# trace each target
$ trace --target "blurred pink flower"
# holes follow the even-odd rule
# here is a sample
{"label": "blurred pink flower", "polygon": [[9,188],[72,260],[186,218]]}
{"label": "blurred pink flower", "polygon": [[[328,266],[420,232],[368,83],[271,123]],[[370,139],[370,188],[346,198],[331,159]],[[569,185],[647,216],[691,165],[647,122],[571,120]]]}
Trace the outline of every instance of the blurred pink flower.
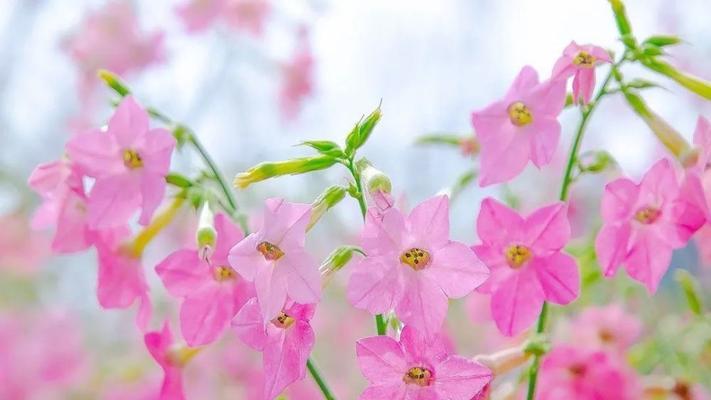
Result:
{"label": "blurred pink flower", "polygon": [[164,51],[164,36],[162,32],[145,33],[139,27],[137,17],[131,2],[114,0],[109,2],[103,7],[89,14],[82,23],[79,29],[66,39],[62,44],[63,48],[80,68],[80,95],[85,99],[90,96],[93,89],[99,81],[96,76],[98,69],[107,69],[119,75],[123,75],[141,70],[152,64],[162,60]]}
{"label": "blurred pink flower", "polygon": [[650,293],[654,293],[668,268],[673,250],[684,246],[690,238],[706,221],[706,208],[701,187],[695,175],[688,173],[680,186],[675,171],[669,160],[663,159],[654,164],[638,184],[627,178],[620,178],[606,184],[601,207],[604,224],[597,235],[595,246],[599,263],[605,276],[613,276],[620,264],[624,264],[629,275],[646,286]]}
{"label": "blurred pink flower", "polygon": [[588,307],[571,323],[572,329],[571,335],[575,343],[594,348],[600,348],[604,350],[611,350],[622,355],[640,337],[642,329],[641,321],[635,316],[626,312],[620,304],[611,304],[604,307]]}
{"label": "blurred pink flower", "polygon": [[384,212],[371,208],[367,214],[365,226],[361,234],[361,244],[368,255],[353,267],[354,271],[348,283],[347,294],[349,300],[355,307],[367,310],[373,314],[385,313],[394,308],[401,321],[421,331],[430,339],[441,331],[448,307],[448,298],[463,298],[487,279],[488,271],[465,244],[449,240],[449,199],[445,196],[436,196],[416,206],[407,217],[398,209],[393,207]]}
{"label": "blurred pink flower", "polygon": [[556,203],[539,209],[524,218],[511,209],[491,198],[487,198],[482,203],[477,222],[477,232],[482,243],[473,247],[477,255],[491,270],[491,276],[479,291],[491,294],[491,312],[499,330],[507,336],[516,335],[531,325],[539,314],[544,300],[557,304],[567,304],[576,299],[580,289],[580,276],[575,259],[562,252],[570,237],[570,227],[567,217],[567,206],[563,203]]}
{"label": "blurred pink flower", "polygon": [[279,96],[280,107],[282,115],[287,119],[292,119],[296,117],[304,100],[314,92],[314,59],[308,42],[306,32],[301,32],[297,46],[290,60],[282,64],[281,86]]}
{"label": "blurred pink flower", "polygon": [[636,400],[642,397],[641,386],[635,373],[619,359],[605,352],[570,346],[561,346],[554,349],[545,356],[542,364],[537,400],[566,400],[570,399],[583,400]]}
{"label": "blurred pink flower", "polygon": [[205,29],[218,22],[221,18],[232,28],[250,33],[254,36],[260,36],[263,32],[266,19],[270,12],[271,8],[269,1],[265,0],[190,0],[176,8],[176,13],[182,20],[188,32],[197,32]]}
{"label": "blurred pink flower", "polygon": [[565,82],[560,80],[550,80],[539,83],[537,72],[529,65],[522,69],[503,99],[495,102],[483,109],[472,113],[472,123],[480,145],[481,169],[478,183],[482,186],[509,181],[520,173],[530,159],[539,168],[551,161],[558,144],[561,127],[557,119],[565,104]]}
{"label": "blurred pink flower", "polygon": [[307,360],[314,344],[314,332],[309,323],[316,307],[312,304],[304,305],[295,303],[287,304],[274,320],[268,321],[263,319],[256,299],[251,299],[238,313],[232,323],[238,337],[246,344],[263,353],[263,360],[265,377],[263,399],[272,399],[276,397],[290,384],[305,377]]}
{"label": "blurred pink flower", "polygon": [[88,207],[88,218],[91,228],[100,229],[123,225],[139,207],[143,210],[138,221],[144,225],[148,224],[155,210],[162,201],[166,186],[165,177],[169,171],[171,155],[176,141],[167,130],[161,128],[149,129],[149,116],[135,101],[132,97],[128,96],[122,101],[109,121],[107,133],[96,130],[87,133],[76,135],[67,143],[67,152],[70,158],[86,175],[97,179],[89,194]]}
{"label": "blurred pink flower", "polygon": [[50,255],[50,243],[48,239],[44,234],[36,232],[29,227],[28,218],[24,213],[15,212],[15,213],[4,215],[0,215],[0,225],[2,228],[0,231],[0,269],[8,269],[21,275],[31,275],[39,270],[43,263]]}
{"label": "blurred pink flower", "polygon": [[581,104],[586,104],[590,102],[595,86],[595,69],[596,65],[602,62],[610,63],[611,59],[609,55],[603,48],[589,44],[585,45],[579,45],[573,40],[564,50],[563,54],[558,60],[553,68],[552,79],[566,79],[574,75],[573,84],[573,98],[576,103]]}
{"label": "blurred pink flower", "polygon": [[[160,392],[159,400],[185,400],[183,385],[182,367],[187,360],[182,355],[179,348],[175,347],[173,338],[170,327],[166,320],[161,331],[147,332],[144,337],[145,344],[151,355],[164,371],[164,377]],[[186,353],[192,355],[193,353]]]}
{"label": "blurred pink flower", "polygon": [[[711,124],[704,116],[699,116],[693,138],[694,144],[698,152],[698,161],[690,168],[690,172],[698,174],[701,180],[705,195],[707,207],[711,207]],[[696,234],[696,242],[699,248],[702,262],[705,266],[711,266],[711,234],[711,225],[707,223]]]}
{"label": "blurred pink flower", "polygon": [[450,353],[440,338],[430,341],[418,335],[418,331],[407,325],[402,331],[399,343],[389,336],[378,336],[361,339],[355,344],[359,367],[369,384],[360,397],[361,400],[414,400],[418,399],[439,400],[470,400],[477,397],[492,378],[492,372],[481,364]]}
{"label": "blurred pink flower", "polygon": [[176,7],[176,14],[180,17],[188,32],[196,32],[206,29],[216,21],[224,7],[226,0],[189,0],[189,1]]}
{"label": "blurred pink flower", "polygon": [[311,205],[307,204],[288,203],[282,199],[268,199],[265,204],[263,225],[261,229],[242,240],[231,249],[228,259],[235,271],[254,284],[263,319],[267,321],[277,317],[282,310],[288,297],[301,304],[317,303],[320,299],[321,293],[320,275],[317,264],[304,249],[306,232],[306,227],[311,217]]}
{"label": "blurred pink flower", "polygon": [[229,250],[243,238],[243,233],[223,213],[215,216],[215,227],[217,234],[216,246],[212,255],[206,260],[200,257],[198,250],[185,248],[174,252],[156,266],[156,271],[171,295],[183,299],[180,311],[180,323],[183,336],[190,347],[212,343],[227,327],[230,321],[249,298],[254,296],[253,286],[245,281],[230,267],[227,259]]}

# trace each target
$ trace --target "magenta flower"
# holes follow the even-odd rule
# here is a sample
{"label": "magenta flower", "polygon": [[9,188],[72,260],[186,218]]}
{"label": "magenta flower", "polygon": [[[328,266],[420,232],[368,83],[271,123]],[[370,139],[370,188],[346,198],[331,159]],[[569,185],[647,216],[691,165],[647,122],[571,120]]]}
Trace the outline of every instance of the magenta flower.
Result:
{"label": "magenta flower", "polygon": [[610,63],[611,59],[609,55],[603,48],[592,45],[578,45],[574,40],[565,49],[562,56],[558,60],[553,68],[552,79],[566,79],[574,75],[573,84],[573,98],[576,103],[581,104],[586,104],[590,102],[595,86],[595,67],[600,63],[605,62]]}
{"label": "magenta flower", "polygon": [[602,351],[591,350],[578,347],[556,347],[545,356],[542,366],[537,395],[537,399],[548,400],[574,399],[579,400],[636,400],[643,397],[640,383],[638,378],[632,370],[620,359]]}
{"label": "magenta flower", "polygon": [[88,208],[89,224],[94,230],[123,225],[137,209],[141,208],[140,223],[145,225],[149,222],[153,213],[163,199],[166,184],[165,179],[169,169],[171,154],[176,142],[166,129],[149,129],[149,116],[130,96],[122,101],[109,122],[107,132],[94,131],[74,136],[67,144],[67,151],[71,160],[87,175],[97,179],[89,195]]}
{"label": "magenta flower", "polygon": [[447,196],[436,196],[420,204],[407,217],[395,207],[382,211],[370,208],[361,237],[361,244],[368,255],[357,264],[348,284],[347,295],[349,300],[355,307],[367,310],[373,314],[385,313],[394,308],[400,320],[432,338],[440,331],[448,310],[448,298],[459,298],[467,295],[486,280],[489,272],[465,244],[449,240],[449,202]]}
{"label": "magenta flower", "polygon": [[663,159],[654,164],[638,184],[627,178],[620,178],[606,184],[602,202],[602,216],[604,223],[596,238],[595,247],[599,264],[605,276],[612,276],[623,263],[629,275],[646,286],[650,293],[654,293],[669,266],[673,250],[684,246],[690,238],[706,221],[706,207],[701,186],[694,174],[687,174],[682,183],[678,182],[675,170],[669,160]]}
{"label": "magenta flower", "polygon": [[635,316],[626,312],[620,304],[611,304],[604,307],[588,307],[571,323],[572,335],[576,343],[581,343],[591,347],[612,350],[622,354],[639,338],[642,330],[641,321]]}
{"label": "magenta flower", "polygon": [[321,289],[320,277],[316,263],[304,249],[306,230],[311,214],[311,206],[307,204],[288,203],[282,199],[267,199],[265,206],[262,228],[235,245],[229,253],[229,261],[234,270],[247,280],[254,283],[263,319],[268,321],[278,316],[286,302],[287,296],[297,302],[303,304],[317,303],[320,299]]}
{"label": "magenta flower", "polygon": [[274,399],[290,384],[304,378],[306,371],[306,363],[314,344],[314,333],[309,323],[316,307],[312,304],[304,305],[291,302],[284,307],[273,320],[264,320],[256,299],[250,299],[238,313],[231,323],[238,336],[245,344],[263,353],[264,379],[264,399]]}
{"label": "magenta flower", "polygon": [[530,159],[538,168],[551,162],[559,140],[561,127],[557,119],[565,104],[565,82],[561,80],[550,80],[539,83],[537,72],[531,66],[526,66],[521,71],[503,99],[493,103],[482,110],[472,113],[472,123],[480,144],[481,170],[479,181],[480,187],[508,181],[520,174]]}
{"label": "magenta flower", "polygon": [[183,350],[175,346],[171,330],[167,320],[160,331],[149,332],[145,334],[144,339],[145,344],[150,353],[163,370],[164,376],[158,400],[185,400],[183,385],[182,369],[184,364],[195,354],[188,349]]}
{"label": "magenta flower", "polygon": [[491,294],[491,312],[498,329],[507,336],[516,335],[531,325],[539,314],[544,300],[557,304],[568,304],[577,298],[580,288],[580,280],[576,260],[561,251],[570,238],[570,227],[567,217],[567,206],[561,202],[540,208],[524,218],[513,210],[491,198],[487,198],[482,203],[477,222],[477,232],[482,243],[473,247],[477,255],[491,271],[491,276],[479,290]]}
{"label": "magenta flower", "polygon": [[171,295],[183,299],[180,311],[180,322],[182,335],[190,347],[212,343],[227,327],[230,321],[249,298],[254,297],[254,289],[236,273],[228,263],[228,251],[243,238],[243,233],[223,213],[215,216],[215,226],[217,237],[215,249],[209,259],[201,258],[198,249],[182,249],[174,252],[156,266],[156,271]]}
{"label": "magenta flower", "polygon": [[378,336],[361,339],[355,344],[359,367],[370,384],[361,395],[360,400],[417,400],[421,399],[434,400],[470,400],[478,395],[492,379],[492,372],[484,366],[474,361],[455,355],[450,354],[441,338],[437,337],[432,341],[428,341],[410,326],[406,326],[401,333],[399,343],[389,336]]}

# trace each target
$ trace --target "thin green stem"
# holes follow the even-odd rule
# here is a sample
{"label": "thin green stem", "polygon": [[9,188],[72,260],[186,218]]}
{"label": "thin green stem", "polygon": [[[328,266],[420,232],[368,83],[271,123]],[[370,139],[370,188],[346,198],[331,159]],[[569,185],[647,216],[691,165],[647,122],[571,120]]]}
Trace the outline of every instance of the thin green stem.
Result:
{"label": "thin green stem", "polygon": [[330,389],[325,381],[322,377],[318,369],[310,358],[307,361],[307,367],[312,377],[319,387],[323,395],[325,400],[335,400],[335,396],[332,393]]}
{"label": "thin green stem", "polygon": [[[573,170],[578,160],[578,154],[589,119],[603,97],[608,94],[607,88],[612,79],[613,75],[617,73],[617,68],[624,62],[626,54],[623,54],[622,58],[617,62],[612,65],[597,94],[591,103],[583,108],[581,112],[581,119],[578,125],[569,153],[559,195],[560,201],[565,201],[568,199],[570,187],[573,181]],[[535,396],[537,381],[541,360],[541,355],[535,355],[529,373],[527,400],[533,400]],[[545,332],[546,324],[548,316],[548,303],[544,302],[539,316],[536,328],[536,334],[541,334]]]}

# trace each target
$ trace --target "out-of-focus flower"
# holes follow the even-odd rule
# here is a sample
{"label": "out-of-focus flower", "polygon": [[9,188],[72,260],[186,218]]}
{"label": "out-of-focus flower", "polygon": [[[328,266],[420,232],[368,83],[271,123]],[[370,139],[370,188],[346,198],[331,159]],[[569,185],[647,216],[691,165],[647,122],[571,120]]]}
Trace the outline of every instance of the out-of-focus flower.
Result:
{"label": "out-of-focus flower", "polygon": [[582,104],[586,104],[590,102],[595,86],[595,67],[602,62],[611,63],[610,55],[603,48],[589,44],[585,45],[579,45],[573,40],[564,50],[563,54],[558,60],[553,68],[552,79],[566,79],[574,75],[573,84],[573,98],[576,103]]}
{"label": "out-of-focus flower", "polygon": [[620,178],[606,184],[601,207],[604,224],[597,236],[595,244],[598,261],[605,276],[612,276],[621,264],[625,265],[628,274],[634,279],[644,284],[650,293],[654,293],[668,268],[673,250],[684,246],[690,238],[706,221],[706,206],[701,187],[695,175],[688,173],[680,185],[674,169],[669,160],[663,159],[654,164],[638,184],[627,178]]}
{"label": "out-of-focus flower", "polygon": [[7,269],[22,275],[31,275],[39,269],[50,254],[50,244],[48,238],[44,235],[30,229],[28,222],[28,217],[22,213],[11,213],[13,214],[0,215],[0,226],[2,226],[2,230],[0,230],[0,270]]}
{"label": "out-of-focus flower", "polygon": [[291,119],[295,118],[304,100],[314,92],[314,59],[308,41],[306,32],[302,32],[298,41],[297,46],[291,58],[281,65],[282,76],[281,77],[281,85],[279,93],[279,102],[282,115],[287,119]]}
{"label": "out-of-focus flower", "polygon": [[148,224],[155,210],[162,201],[166,186],[165,177],[169,171],[171,155],[176,141],[167,130],[161,128],[149,129],[149,116],[135,101],[132,97],[128,96],[122,101],[109,121],[107,133],[96,130],[87,133],[76,135],[67,143],[67,151],[70,158],[86,175],[97,179],[89,194],[88,205],[88,217],[90,228],[101,229],[123,225],[138,208],[142,210],[139,221],[143,225]]}
{"label": "out-of-focus flower", "polygon": [[215,229],[217,233],[216,245],[212,254],[207,260],[200,257],[199,251],[195,249],[182,249],[174,252],[156,266],[156,271],[171,295],[183,299],[180,312],[181,333],[190,347],[211,343],[221,334],[238,311],[254,293],[252,285],[243,280],[230,266],[227,258],[229,250],[243,238],[243,233],[223,214],[218,214],[215,218]]}
{"label": "out-of-focus flower", "polygon": [[83,97],[88,97],[97,83],[96,74],[99,69],[107,69],[121,75],[142,70],[152,64],[162,60],[164,51],[164,36],[162,32],[156,32],[146,33],[139,28],[137,16],[131,2],[113,0],[100,9],[89,14],[85,19],[79,29],[63,42],[63,47],[80,69],[80,92]]}
{"label": "out-of-focus flower", "polygon": [[174,342],[171,330],[168,322],[165,322],[161,331],[149,332],[145,334],[144,341],[147,348],[152,356],[164,371],[164,376],[159,397],[160,400],[181,400],[185,399],[183,384],[183,376],[182,369],[189,360],[197,354],[198,349],[185,347],[176,346]]}
{"label": "out-of-focus flower", "polygon": [[311,217],[311,205],[307,204],[288,203],[282,199],[268,199],[265,205],[263,225],[259,231],[251,234],[233,247],[229,254],[229,262],[236,272],[255,285],[256,293],[263,319],[268,321],[278,316],[285,304],[287,297],[301,304],[317,303],[320,299],[321,291],[320,275],[317,264],[304,249],[306,229]]}
{"label": "out-of-focus flower", "polygon": [[256,299],[251,299],[239,312],[233,321],[232,325],[240,339],[246,344],[263,353],[263,360],[265,377],[263,399],[272,399],[276,397],[291,383],[304,378],[306,371],[306,363],[314,344],[314,333],[309,322],[313,316],[315,306],[312,304],[306,305],[290,302],[280,312],[277,317],[269,321],[263,319]]}
{"label": "out-of-focus flower", "polygon": [[641,386],[636,375],[619,359],[603,351],[586,349],[581,347],[561,346],[554,349],[544,357],[539,380],[538,399],[543,400],[559,400],[568,399],[591,400],[636,400],[641,398]]}
{"label": "out-of-focus flower", "polygon": [[[711,124],[704,116],[699,116],[694,134],[693,141],[696,148],[696,162],[691,165],[689,169],[691,173],[699,174],[705,195],[707,207],[711,207]],[[711,266],[711,246],[708,245],[711,243],[711,226],[707,223],[696,234],[696,242],[699,248],[702,262],[706,266]]]}
{"label": "out-of-focus flower", "polygon": [[271,10],[271,6],[268,0],[191,0],[176,8],[176,13],[182,20],[188,32],[197,32],[205,29],[216,23],[222,18],[230,28],[250,33],[254,36],[259,36],[263,33],[265,22]]}
{"label": "out-of-focus flower", "polygon": [[431,399],[436,400],[470,400],[478,395],[492,379],[492,372],[481,364],[450,353],[441,339],[437,337],[432,341],[428,341],[409,325],[403,329],[399,342],[387,336],[379,336],[362,339],[355,344],[359,367],[370,384],[361,395],[360,400],[379,400],[383,399],[400,400]]}
{"label": "out-of-focus flower", "polygon": [[479,291],[491,294],[491,312],[499,330],[504,334],[510,336],[517,334],[531,325],[539,314],[544,300],[559,304],[567,304],[577,298],[580,288],[580,279],[576,260],[561,251],[570,238],[570,227],[567,217],[567,208],[565,204],[559,203],[540,208],[524,218],[511,209],[491,198],[483,200],[477,223],[477,232],[482,243],[473,247],[477,255],[491,270],[491,276]]}
{"label": "out-of-focus flower", "polygon": [[620,304],[611,304],[604,307],[593,307],[587,308],[571,323],[572,331],[571,335],[574,339],[576,344],[596,348],[600,348],[622,353],[630,347],[639,338],[642,328],[641,321],[635,316],[626,312]]}
{"label": "out-of-focus flower", "polygon": [[539,168],[551,161],[559,140],[561,127],[557,119],[565,104],[565,82],[561,80],[550,80],[539,83],[537,72],[531,66],[526,66],[521,71],[503,99],[493,103],[485,108],[472,114],[472,123],[481,147],[481,172],[479,176],[479,185],[484,186],[509,181],[520,173],[530,160]]}
{"label": "out-of-focus flower", "polygon": [[348,284],[347,295],[349,300],[355,307],[367,310],[373,314],[383,314],[394,308],[400,320],[431,338],[440,333],[448,308],[448,298],[459,298],[467,295],[486,280],[489,272],[466,245],[449,239],[449,202],[447,196],[436,196],[420,204],[407,216],[395,207],[383,212],[371,209],[367,214],[365,226],[361,234],[361,245],[368,255],[357,264]]}

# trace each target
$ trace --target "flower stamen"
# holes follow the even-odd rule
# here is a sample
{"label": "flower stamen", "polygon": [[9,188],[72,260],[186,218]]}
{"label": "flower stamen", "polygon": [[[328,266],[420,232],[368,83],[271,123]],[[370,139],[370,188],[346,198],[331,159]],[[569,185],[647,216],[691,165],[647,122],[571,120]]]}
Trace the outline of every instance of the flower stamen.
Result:
{"label": "flower stamen", "polygon": [[572,63],[575,65],[586,68],[590,68],[594,67],[594,64],[596,60],[596,57],[585,51],[581,51],[573,58]]}
{"label": "flower stamen", "polygon": [[123,150],[123,161],[125,166],[129,169],[135,169],[143,167],[143,162],[142,158],[138,152],[134,150],[130,149]]}
{"label": "flower stamen", "polygon": [[654,223],[661,215],[661,211],[657,208],[652,207],[648,206],[639,209],[634,215],[634,219],[641,223],[646,225]]}
{"label": "flower stamen", "polygon": [[429,386],[432,382],[432,373],[429,369],[421,367],[411,367],[403,377],[403,381],[407,384],[414,384],[422,387]]}
{"label": "flower stamen", "polygon": [[520,101],[515,102],[510,104],[507,109],[511,123],[515,125],[520,127],[525,126],[533,122],[533,115],[530,109],[527,105]]}
{"label": "flower stamen", "polygon": [[295,321],[295,319],[284,312],[282,311],[278,316],[271,321],[272,324],[277,327],[282,329],[286,329],[290,327]]}
{"label": "flower stamen", "polygon": [[531,259],[533,255],[532,251],[526,246],[516,244],[508,247],[505,251],[505,257],[509,266],[514,269],[518,269]]}
{"label": "flower stamen", "polygon": [[221,282],[227,281],[235,278],[235,273],[233,269],[228,266],[219,266],[213,269],[213,276],[216,281]]}
{"label": "flower stamen", "polygon": [[279,259],[283,257],[285,253],[276,245],[269,242],[263,241],[257,245],[257,250],[263,255],[266,260],[270,261],[274,261]]}
{"label": "flower stamen", "polygon": [[428,251],[418,248],[413,247],[407,250],[401,254],[400,259],[401,263],[407,265],[416,271],[422,270],[429,265],[431,261],[431,257]]}

